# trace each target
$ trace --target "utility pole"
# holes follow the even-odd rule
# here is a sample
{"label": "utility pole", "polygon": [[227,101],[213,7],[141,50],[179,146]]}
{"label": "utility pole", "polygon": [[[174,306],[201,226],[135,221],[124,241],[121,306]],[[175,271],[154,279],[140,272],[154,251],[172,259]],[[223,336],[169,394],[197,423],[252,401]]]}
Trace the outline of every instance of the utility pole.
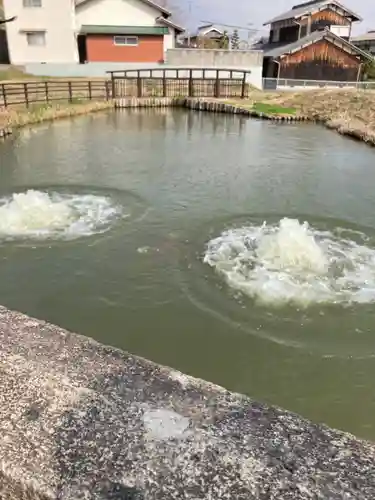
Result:
{"label": "utility pole", "polygon": [[[188,11],[189,23],[191,20],[192,4],[192,0],[188,0]],[[190,49],[191,41],[191,32],[189,27],[188,36],[188,46]]]}

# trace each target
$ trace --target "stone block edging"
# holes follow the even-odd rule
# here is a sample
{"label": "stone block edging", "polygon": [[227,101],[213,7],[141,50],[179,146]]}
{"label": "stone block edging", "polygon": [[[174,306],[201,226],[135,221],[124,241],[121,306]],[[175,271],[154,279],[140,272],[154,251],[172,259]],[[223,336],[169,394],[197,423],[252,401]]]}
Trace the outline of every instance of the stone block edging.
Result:
{"label": "stone block edging", "polygon": [[261,119],[267,120],[288,122],[305,121],[309,120],[308,116],[283,114],[275,115],[261,112],[237,105],[220,101],[201,98],[124,98],[116,100],[115,108],[151,107],[169,107],[167,106],[183,107],[199,111],[206,111],[218,113],[240,114]]}
{"label": "stone block edging", "polygon": [[337,131],[340,134],[365,143],[375,147],[375,134],[366,132],[360,128],[344,123],[333,121],[328,118],[324,118],[314,115],[295,115],[269,114],[237,105],[221,101],[202,98],[183,98],[127,98],[117,99],[115,103],[115,108],[148,107],[165,107],[170,106],[183,107],[200,111],[204,111],[220,113],[239,114],[264,120],[288,123],[301,122],[310,122],[323,125],[330,129]]}
{"label": "stone block edging", "polygon": [[[328,128],[334,130],[343,135],[365,143],[375,147],[375,133],[366,130],[350,123],[344,123],[326,118],[311,115],[269,114],[238,105],[215,100],[200,98],[187,98],[183,97],[179,98],[141,98],[131,97],[118,99],[111,103],[108,107],[123,108],[140,108],[163,107],[183,107],[200,111],[204,111],[220,113],[238,114],[259,119],[271,121],[287,123],[302,122],[310,122],[322,124]],[[66,112],[55,117],[46,117],[45,121],[74,116],[78,114],[86,114],[83,112],[70,114]],[[0,130],[0,138],[3,138],[13,133],[12,127],[2,127]],[[104,108],[90,109],[86,112],[88,113],[99,110]],[[32,125],[35,123],[26,123],[24,125]]]}

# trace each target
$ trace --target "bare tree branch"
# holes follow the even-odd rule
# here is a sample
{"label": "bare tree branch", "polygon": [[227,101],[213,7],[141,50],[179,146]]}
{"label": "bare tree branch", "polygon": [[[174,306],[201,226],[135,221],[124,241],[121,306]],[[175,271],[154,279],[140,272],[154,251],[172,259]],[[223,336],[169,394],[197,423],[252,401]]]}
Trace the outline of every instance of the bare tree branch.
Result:
{"label": "bare tree branch", "polygon": [[10,22],[12,22],[17,19],[17,16],[13,16],[13,17],[6,19],[0,20],[0,25],[3,24]]}

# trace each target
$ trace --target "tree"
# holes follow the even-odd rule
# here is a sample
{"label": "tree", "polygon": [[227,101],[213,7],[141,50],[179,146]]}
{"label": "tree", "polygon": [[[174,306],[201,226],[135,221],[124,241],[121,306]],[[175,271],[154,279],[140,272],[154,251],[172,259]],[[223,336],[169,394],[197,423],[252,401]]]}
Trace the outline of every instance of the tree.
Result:
{"label": "tree", "polygon": [[239,48],[240,39],[239,34],[237,29],[236,28],[233,32],[231,40],[231,46],[232,50],[238,50]]}
{"label": "tree", "polygon": [[219,48],[226,50],[228,50],[229,46],[229,37],[227,31],[224,31],[222,36],[219,42]]}
{"label": "tree", "polygon": [[363,68],[362,74],[365,80],[375,80],[375,60],[371,61],[366,62]]}
{"label": "tree", "polygon": [[12,17],[7,19],[0,20],[0,25],[3,24],[14,21],[17,17],[15,16]]}

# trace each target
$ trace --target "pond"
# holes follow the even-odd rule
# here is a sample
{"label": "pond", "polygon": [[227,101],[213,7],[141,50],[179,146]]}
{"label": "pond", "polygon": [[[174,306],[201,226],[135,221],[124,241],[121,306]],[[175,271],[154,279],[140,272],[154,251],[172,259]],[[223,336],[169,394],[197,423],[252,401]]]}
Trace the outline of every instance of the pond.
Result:
{"label": "pond", "polygon": [[165,109],[161,110],[134,110],[90,116],[25,129],[17,136],[0,144],[0,303],[201,378],[207,379],[262,401],[282,406],[314,420],[375,440],[375,398],[373,388],[375,370],[375,150],[318,126],[303,124],[276,124],[233,116]]}

